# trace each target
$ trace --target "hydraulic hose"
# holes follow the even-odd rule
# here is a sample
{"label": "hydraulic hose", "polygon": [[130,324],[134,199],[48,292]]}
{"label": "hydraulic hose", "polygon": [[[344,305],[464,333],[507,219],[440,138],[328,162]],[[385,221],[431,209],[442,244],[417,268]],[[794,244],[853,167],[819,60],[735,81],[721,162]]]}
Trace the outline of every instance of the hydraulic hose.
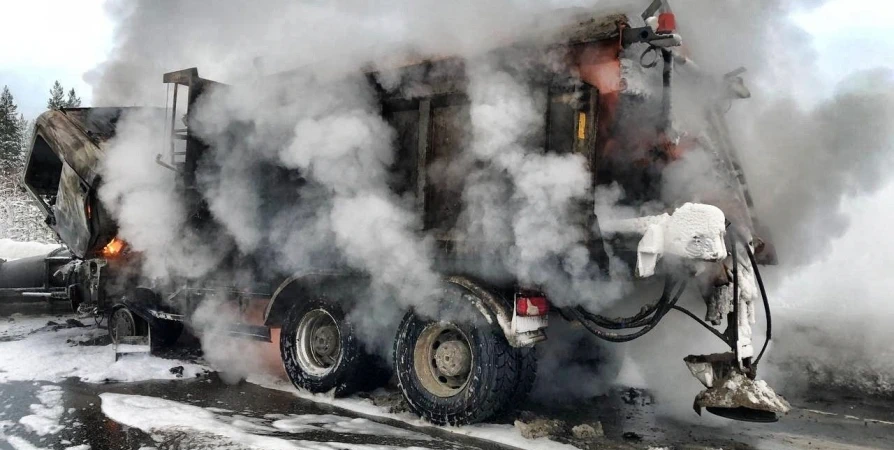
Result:
{"label": "hydraulic hose", "polygon": [[[627,317],[612,318],[592,313],[579,306],[563,311],[577,320],[590,332],[601,339],[612,342],[627,342],[642,336],[652,330],[671,309],[684,313],[726,343],[737,353],[739,313],[739,265],[737,247],[739,241],[744,242],[744,238],[733,228],[731,228],[730,239],[730,254],[732,258],[733,309],[729,323],[729,331],[725,334],[712,327],[688,310],[676,305],[686,286],[686,281],[679,282],[668,275],[662,295],[656,302],[648,305],[635,315]],[[771,339],[772,322],[768,298],[755,256],[748,245],[743,245],[745,251],[749,258],[762,298],[766,315],[767,327],[766,338],[762,348],[752,365],[756,366],[764,354]],[[640,328],[637,332],[626,334],[620,334],[608,330],[630,329]],[[679,285],[676,294],[672,294]]]}
{"label": "hydraulic hose", "polygon": [[[686,282],[677,282],[668,277],[662,296],[656,304],[655,313],[641,329],[635,332],[627,334],[620,334],[602,330],[593,325],[582,313],[578,308],[569,310],[570,314],[576,318],[586,329],[596,336],[604,340],[618,343],[631,341],[644,335],[656,327],[661,320],[671,309],[677,302],[686,288]],[[677,286],[680,286],[676,293],[672,297],[671,295]]]}

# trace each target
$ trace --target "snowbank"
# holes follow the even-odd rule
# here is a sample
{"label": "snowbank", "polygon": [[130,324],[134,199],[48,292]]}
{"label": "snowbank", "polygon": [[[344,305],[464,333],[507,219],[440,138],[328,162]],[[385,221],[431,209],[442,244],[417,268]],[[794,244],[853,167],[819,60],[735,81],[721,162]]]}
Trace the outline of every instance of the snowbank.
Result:
{"label": "snowbank", "polygon": [[57,244],[47,244],[36,242],[19,242],[8,239],[0,239],[0,259],[10,260],[43,255],[61,247]]}

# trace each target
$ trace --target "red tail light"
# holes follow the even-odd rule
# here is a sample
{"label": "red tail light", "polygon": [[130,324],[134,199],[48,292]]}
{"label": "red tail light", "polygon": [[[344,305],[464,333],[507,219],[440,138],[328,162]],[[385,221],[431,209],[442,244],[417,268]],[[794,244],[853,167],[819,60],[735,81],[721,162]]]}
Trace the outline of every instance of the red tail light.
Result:
{"label": "red tail light", "polygon": [[675,17],[674,13],[670,12],[661,12],[658,17],[658,22],[657,33],[663,33],[667,34],[675,32],[676,28],[676,24]]}
{"label": "red tail light", "polygon": [[541,295],[535,296],[526,295],[524,296],[520,295],[516,297],[516,313],[520,316],[542,316],[547,315],[549,308],[549,304],[547,298]]}

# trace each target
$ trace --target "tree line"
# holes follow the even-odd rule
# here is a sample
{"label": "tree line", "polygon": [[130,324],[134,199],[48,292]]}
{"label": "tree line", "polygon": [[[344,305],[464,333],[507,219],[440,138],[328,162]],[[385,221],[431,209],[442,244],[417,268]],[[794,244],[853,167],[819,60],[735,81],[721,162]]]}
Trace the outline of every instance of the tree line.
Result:
{"label": "tree line", "polygon": [[[8,238],[21,241],[32,241],[51,242],[55,240],[54,234],[42,221],[42,214],[31,201],[21,184],[21,180],[27,153],[31,144],[34,125],[34,121],[28,119],[18,111],[18,106],[8,86],[4,86],[0,98],[0,238]],[[66,93],[61,83],[57,80],[48,92],[47,109],[55,109],[79,107],[82,101],[73,87]]]}

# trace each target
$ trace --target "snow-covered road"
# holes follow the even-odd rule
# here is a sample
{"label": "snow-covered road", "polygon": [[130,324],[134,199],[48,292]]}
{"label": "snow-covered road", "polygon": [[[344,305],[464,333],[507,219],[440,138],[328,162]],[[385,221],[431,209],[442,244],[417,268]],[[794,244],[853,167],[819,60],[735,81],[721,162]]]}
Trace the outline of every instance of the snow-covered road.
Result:
{"label": "snow-covered road", "polygon": [[[0,449],[227,449],[389,450],[394,449],[571,449],[575,447],[543,438],[528,441],[509,422],[453,428],[433,427],[407,413],[393,413],[378,398],[398,395],[392,391],[341,399],[295,391],[289,383],[274,379],[256,379],[228,386],[209,366],[185,352],[160,357],[132,356],[116,362],[104,331],[88,321],[76,323],[71,315],[45,315],[34,317],[16,315],[0,318]],[[537,417],[572,424],[599,419],[605,425],[605,435],[578,446],[585,449],[713,448],[774,449],[807,448],[855,449],[888,448],[894,433],[894,404],[838,397],[831,393],[817,393],[810,398],[793,401],[799,407],[777,425],[735,423],[714,418],[663,416],[647,394],[626,392],[568,404],[525,404]]]}
{"label": "snow-covered road", "polygon": [[[0,449],[69,448],[77,450],[111,448],[184,448],[353,450],[507,448],[496,443],[467,437],[475,435],[500,441],[527,443],[511,425],[485,425],[447,430],[426,425],[417,418],[396,416],[362,398],[340,400],[300,393],[287,384],[270,378],[233,386],[226,385],[201,359],[188,361],[143,355],[114,360],[114,351],[103,330],[90,321],[82,322],[69,315],[13,316],[0,318]],[[573,448],[542,439],[542,448]]]}

